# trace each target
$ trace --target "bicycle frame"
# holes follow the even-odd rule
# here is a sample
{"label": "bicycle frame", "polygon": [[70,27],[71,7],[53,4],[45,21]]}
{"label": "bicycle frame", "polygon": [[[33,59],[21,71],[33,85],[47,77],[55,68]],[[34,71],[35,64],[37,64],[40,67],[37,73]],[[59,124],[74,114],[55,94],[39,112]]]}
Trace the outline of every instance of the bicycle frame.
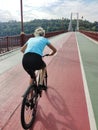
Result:
{"label": "bicycle frame", "polygon": [[[36,115],[38,100],[39,97],[40,99],[43,90],[47,91],[45,90],[47,89],[42,89],[41,87],[41,93],[40,93],[38,88],[40,80],[40,76],[42,69],[40,70],[36,70],[34,73],[35,76],[34,77],[33,84],[28,87],[23,96],[23,99],[21,109],[21,123],[24,129],[28,129],[29,128],[33,125]],[[32,111],[32,114],[29,116],[31,117],[29,122],[27,121],[26,123],[26,118],[25,111],[30,111],[28,110]],[[43,85],[46,85],[47,88],[47,71],[46,69],[43,81]],[[27,115],[28,117],[28,114]]]}

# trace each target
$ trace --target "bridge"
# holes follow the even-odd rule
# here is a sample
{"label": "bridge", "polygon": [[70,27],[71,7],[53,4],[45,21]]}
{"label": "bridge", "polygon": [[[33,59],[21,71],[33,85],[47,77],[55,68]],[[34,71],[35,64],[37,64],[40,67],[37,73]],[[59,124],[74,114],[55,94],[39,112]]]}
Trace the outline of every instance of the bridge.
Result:
{"label": "bridge", "polygon": [[[98,93],[97,95],[98,89],[98,57],[97,59],[98,53],[98,33],[92,32],[80,31],[82,32],[64,32],[57,34],[56,32],[55,36],[52,34],[47,34],[47,36],[51,42],[57,49],[57,54],[52,57],[48,57],[44,59],[47,65],[48,73],[48,89],[47,93],[43,92],[42,97],[39,101],[38,106],[37,117],[34,126],[29,130],[98,130]],[[20,119],[20,112],[21,106],[22,96],[28,85],[29,77],[23,69],[21,63],[22,58],[23,54],[20,51],[20,45],[11,46],[11,42],[17,43],[21,43],[18,37],[11,38],[11,37],[6,40],[2,38],[1,39],[4,43],[7,41],[6,47],[3,46],[0,52],[0,110],[0,130],[24,130],[21,126]],[[44,53],[49,52],[48,48],[46,48]],[[23,35],[22,40],[28,37]],[[1,44],[2,42],[0,42],[0,46]]]}

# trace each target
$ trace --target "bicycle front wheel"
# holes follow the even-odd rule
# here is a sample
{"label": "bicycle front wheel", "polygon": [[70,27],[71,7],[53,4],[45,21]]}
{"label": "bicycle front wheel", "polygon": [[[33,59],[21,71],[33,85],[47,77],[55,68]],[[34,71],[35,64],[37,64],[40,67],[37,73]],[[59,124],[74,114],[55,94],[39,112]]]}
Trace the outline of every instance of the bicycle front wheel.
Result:
{"label": "bicycle front wheel", "polygon": [[37,99],[36,88],[34,86],[30,86],[29,88],[24,95],[21,108],[21,123],[23,128],[25,129],[29,129],[33,124],[35,119],[37,107]]}

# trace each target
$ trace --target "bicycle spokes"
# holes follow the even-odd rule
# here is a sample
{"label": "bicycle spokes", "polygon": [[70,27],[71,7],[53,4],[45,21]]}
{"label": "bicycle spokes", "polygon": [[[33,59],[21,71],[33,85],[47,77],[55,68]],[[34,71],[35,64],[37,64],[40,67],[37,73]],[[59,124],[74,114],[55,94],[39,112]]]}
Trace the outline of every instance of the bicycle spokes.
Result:
{"label": "bicycle spokes", "polygon": [[34,87],[32,87],[28,89],[27,94],[26,92],[22,103],[21,112],[21,122],[24,129],[26,129],[30,128],[33,123],[35,119],[36,112],[37,106],[37,100],[36,89],[35,91]]}

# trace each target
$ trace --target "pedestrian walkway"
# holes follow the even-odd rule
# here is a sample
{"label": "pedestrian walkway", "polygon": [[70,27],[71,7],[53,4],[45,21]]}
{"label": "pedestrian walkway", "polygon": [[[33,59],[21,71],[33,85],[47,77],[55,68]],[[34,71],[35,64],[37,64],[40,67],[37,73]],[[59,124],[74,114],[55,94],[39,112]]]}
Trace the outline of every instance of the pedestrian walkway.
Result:
{"label": "pedestrian walkway", "polygon": [[[30,130],[97,130],[98,128],[97,123],[98,125],[98,118],[97,106],[98,108],[97,83],[98,85],[97,76],[98,64],[96,55],[98,55],[98,45],[81,34],[79,33],[74,33],[70,32],[51,38],[50,40],[55,46],[58,50],[56,55],[52,57],[48,57],[44,59],[46,61],[48,70],[48,92],[43,94],[42,98],[39,100],[37,116],[35,124]],[[20,112],[22,97],[21,97],[28,85],[28,81],[29,77],[22,67],[21,62],[23,55],[18,49],[14,54],[0,61],[0,105],[1,103],[0,110],[0,130],[22,130],[20,119]],[[47,47],[44,53],[50,52]]]}
{"label": "pedestrian walkway", "polygon": [[[97,95],[98,87],[98,57],[97,59],[98,53],[98,42],[96,42],[92,40],[87,38],[83,35],[80,35],[80,33],[77,33],[77,39],[79,47],[79,48],[81,55],[82,64],[83,64],[84,73],[86,81],[85,80],[86,84],[83,86],[86,86],[86,92],[87,90],[88,89],[90,96],[86,94],[88,105],[88,113],[90,117],[88,118],[90,118],[91,126],[94,130],[96,130],[94,123],[95,124],[96,122],[97,126],[98,129],[98,111],[97,113],[98,107],[98,93]],[[95,119],[97,121],[94,121],[94,117]],[[90,101],[91,99],[91,103]]]}

